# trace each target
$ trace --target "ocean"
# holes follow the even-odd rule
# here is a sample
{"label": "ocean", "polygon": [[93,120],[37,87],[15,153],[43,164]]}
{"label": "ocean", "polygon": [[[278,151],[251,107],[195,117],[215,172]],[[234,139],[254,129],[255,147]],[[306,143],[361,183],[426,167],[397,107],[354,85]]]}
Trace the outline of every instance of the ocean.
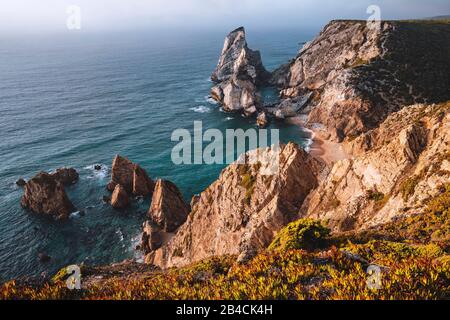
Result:
{"label": "ocean", "polygon": [[[63,35],[0,37],[0,281],[20,277],[50,275],[66,265],[82,263],[96,265],[118,262],[137,257],[134,248],[139,240],[141,229],[150,200],[136,202],[125,211],[117,211],[102,202],[103,195],[108,195],[105,186],[109,180],[111,163],[115,154],[120,154],[141,165],[153,179],[160,178],[168,179],[177,184],[187,201],[195,194],[199,193],[215,180],[225,165],[176,165],[171,162],[170,153],[176,142],[171,141],[171,131],[181,128],[192,130],[194,121],[203,121],[203,129],[254,128],[254,121],[235,114],[226,114],[208,98],[211,83],[209,77],[217,62],[227,30],[210,32],[127,32],[111,34],[96,34],[70,33]],[[74,213],[67,221],[57,222],[22,209],[19,202],[24,191],[14,184],[21,177],[29,179],[40,171],[51,171],[64,166],[76,168],[80,175],[80,182],[65,189],[76,208],[86,211],[84,216]],[[260,50],[266,69],[272,70],[295,56],[302,42],[309,40],[314,36],[298,30],[269,31],[247,30],[249,48]],[[293,141],[305,146],[308,141],[308,134],[297,126],[278,123],[272,123],[271,128],[279,128],[282,142]],[[52,257],[49,263],[41,263],[37,257],[41,251]],[[266,100],[275,99],[273,90],[268,89],[263,92]],[[101,164],[103,169],[94,171],[94,164]]]}

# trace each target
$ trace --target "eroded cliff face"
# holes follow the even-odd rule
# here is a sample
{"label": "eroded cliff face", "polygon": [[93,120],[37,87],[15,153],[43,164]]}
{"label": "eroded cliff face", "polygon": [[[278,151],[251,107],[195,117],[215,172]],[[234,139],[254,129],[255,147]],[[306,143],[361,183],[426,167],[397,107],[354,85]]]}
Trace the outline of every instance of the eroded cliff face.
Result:
{"label": "eroded cliff face", "polygon": [[[230,254],[240,255],[240,260],[244,261],[269,244],[278,230],[290,222],[298,218],[298,212],[304,200],[311,190],[319,185],[318,176],[324,166],[292,142],[281,147],[279,158],[279,169],[275,175],[264,175],[271,163],[239,164],[232,164],[223,171],[218,180],[209,187],[192,201],[192,209],[186,222],[180,227],[175,235],[169,242],[159,249],[151,253],[147,258],[147,262],[163,267],[182,266],[209,257]],[[268,153],[274,153],[273,149],[266,149],[251,152],[248,156],[255,152]]]}
{"label": "eroded cliff face", "polygon": [[[146,257],[146,262],[163,268],[186,265],[212,256],[237,255],[239,261],[245,261],[260,250],[266,248],[278,231],[288,223],[301,217],[310,217],[327,222],[334,232],[363,229],[392,221],[400,217],[423,212],[428,200],[437,194],[450,177],[449,148],[449,66],[450,34],[447,24],[431,23],[382,22],[378,28],[359,21],[333,21],[325,27],[318,37],[304,46],[296,58],[273,72],[269,80],[258,54],[248,49],[243,28],[236,29],[228,35],[217,67],[211,78],[218,84],[212,89],[212,95],[227,111],[240,110],[250,115],[262,107],[257,105],[256,88],[268,81],[280,88],[281,103],[261,111],[267,113],[257,119],[266,126],[267,114],[282,118],[305,115],[307,126],[313,127],[317,134],[340,143],[349,155],[347,159],[325,164],[291,143],[281,149],[279,174],[271,176],[260,174],[265,165],[233,164],[224,170],[218,180],[192,201],[191,210],[185,223],[176,231],[167,235]],[[145,247],[152,247],[149,235]],[[270,149],[253,152],[272,153]],[[156,234],[152,228],[148,235]]]}
{"label": "eroded cliff face", "polygon": [[327,221],[334,231],[343,231],[367,228],[374,225],[389,222],[402,216],[423,213],[429,199],[439,193],[439,188],[450,181],[450,104],[448,103],[429,105],[420,104],[406,107],[390,115],[378,128],[371,130],[350,142],[346,143],[346,148],[354,154],[352,158],[335,163],[326,179],[310,195],[301,210],[301,215]]}
{"label": "eroded cliff face", "polygon": [[282,99],[279,108],[289,106],[298,113],[307,114],[307,122],[311,125],[318,123],[322,124],[334,139],[338,141],[354,137],[376,127],[391,113],[399,110],[404,106],[420,103],[442,102],[450,99],[450,63],[448,57],[450,50],[450,29],[446,23],[435,23],[381,22],[379,28],[362,21],[331,21],[315,39],[304,46],[295,59],[273,72],[271,82],[279,87]]}
{"label": "eroded cliff face", "polygon": [[229,34],[225,39],[223,49],[220,56],[218,64],[211,77],[212,81],[216,83],[211,92],[211,96],[220,103],[226,111],[242,111],[247,115],[255,114],[261,103],[261,98],[258,92],[258,86],[266,82],[270,75],[265,69],[262,63],[259,51],[254,51],[248,48],[245,36],[245,31],[242,26]]}

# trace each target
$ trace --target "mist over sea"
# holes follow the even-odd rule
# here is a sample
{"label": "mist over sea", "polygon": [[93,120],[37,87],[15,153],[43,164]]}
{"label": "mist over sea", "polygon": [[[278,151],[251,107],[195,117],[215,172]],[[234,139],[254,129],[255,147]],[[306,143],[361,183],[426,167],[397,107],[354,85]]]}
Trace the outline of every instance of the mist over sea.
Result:
{"label": "mist over sea", "polygon": [[[226,114],[207,98],[211,84],[209,77],[217,62],[227,32],[191,32],[92,34],[71,33],[65,36],[23,36],[0,38],[0,281],[22,276],[37,276],[44,272],[51,274],[67,264],[102,264],[116,262],[135,257],[135,249],[150,200],[136,202],[125,211],[117,211],[102,202],[103,195],[109,195],[105,188],[110,176],[109,171],[114,154],[120,154],[141,165],[153,179],[162,178],[171,180],[181,189],[187,201],[195,194],[199,193],[215,180],[225,165],[174,165],[169,157],[176,142],[171,141],[171,132],[179,127],[192,130],[194,121],[203,121],[203,129],[255,128],[254,122],[237,114]],[[40,171],[51,171],[63,166],[74,167],[80,174],[79,183],[66,188],[69,197],[77,208],[85,211],[85,215],[73,214],[68,221],[56,222],[29,212],[19,206],[23,191],[14,182],[21,177],[29,179]],[[266,68],[272,70],[295,56],[302,42],[310,40],[315,34],[306,34],[299,30],[265,32],[247,29],[248,47],[260,50]],[[270,128],[281,128],[280,137],[283,142],[292,141],[305,145],[308,135],[296,126],[273,122]],[[38,261],[38,252],[44,252],[51,256],[49,264]],[[102,164],[103,170],[94,171],[94,164]],[[267,90],[266,99],[274,99]]]}

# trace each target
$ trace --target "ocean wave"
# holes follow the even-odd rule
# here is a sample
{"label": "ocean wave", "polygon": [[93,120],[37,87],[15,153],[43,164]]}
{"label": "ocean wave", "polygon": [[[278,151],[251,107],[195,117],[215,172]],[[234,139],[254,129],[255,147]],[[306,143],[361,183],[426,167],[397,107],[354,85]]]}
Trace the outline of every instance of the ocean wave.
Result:
{"label": "ocean wave", "polygon": [[210,96],[206,96],[204,97],[206,102],[212,105],[218,105],[218,102],[215,100]]}
{"label": "ocean wave", "polygon": [[69,218],[76,218],[80,217],[80,211],[78,211],[70,213]]}
{"label": "ocean wave", "polygon": [[305,139],[306,140],[304,149],[308,154],[311,151],[311,147],[314,141],[315,134],[314,131],[311,130],[307,128],[303,128],[304,131],[310,134],[310,137]]}
{"label": "ocean wave", "polygon": [[[91,171],[91,174],[86,178],[91,179],[105,179],[109,174],[109,169],[107,165],[103,164],[94,164],[84,167],[85,170],[87,170]],[[100,166],[100,170],[98,170],[94,167],[99,166]]]}
{"label": "ocean wave", "polygon": [[145,258],[143,252],[140,250],[135,250],[137,249],[135,248],[141,244],[142,234],[143,233],[138,233],[136,236],[132,237],[131,242],[130,252],[132,252],[134,257],[134,260],[138,263],[144,263]]}
{"label": "ocean wave", "polygon": [[235,118],[231,117],[227,117],[226,116],[225,121],[233,120]]}
{"label": "ocean wave", "polygon": [[212,110],[211,109],[203,105],[202,105],[188,109],[198,113],[208,113]]}
{"label": "ocean wave", "polygon": [[119,236],[120,242],[123,242],[124,240],[124,236],[122,232],[121,228],[118,228],[115,233]]}

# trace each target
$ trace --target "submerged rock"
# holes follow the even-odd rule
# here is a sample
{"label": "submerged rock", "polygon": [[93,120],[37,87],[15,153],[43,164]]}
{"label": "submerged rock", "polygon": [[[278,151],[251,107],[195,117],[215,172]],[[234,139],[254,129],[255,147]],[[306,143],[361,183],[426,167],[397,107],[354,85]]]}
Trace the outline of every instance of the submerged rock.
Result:
{"label": "submerged rock", "polygon": [[17,186],[22,187],[26,185],[26,181],[22,178],[21,178],[17,180],[16,183]]}
{"label": "submerged rock", "polygon": [[172,232],[174,231],[185,222],[189,212],[189,207],[185,202],[180,191],[179,190],[176,185],[169,181],[160,179],[156,183],[151,205],[148,212],[149,217],[166,232]]}
{"label": "submerged rock", "polygon": [[51,216],[56,219],[65,219],[69,217],[70,213],[75,211],[75,207],[69,199],[65,191],[63,183],[57,179],[55,175],[49,174],[45,172],[41,172],[27,182],[24,189],[24,194],[21,200],[22,207],[27,208],[36,213],[45,214]]}
{"label": "submerged rock", "polygon": [[51,259],[51,258],[48,254],[44,253],[39,253],[38,256],[39,261],[42,263],[48,263]]}
{"label": "submerged rock", "polygon": [[130,201],[129,196],[126,190],[122,185],[118,184],[117,184],[112,194],[111,200],[111,204],[114,208],[118,209],[122,209],[127,207],[128,206]]}

